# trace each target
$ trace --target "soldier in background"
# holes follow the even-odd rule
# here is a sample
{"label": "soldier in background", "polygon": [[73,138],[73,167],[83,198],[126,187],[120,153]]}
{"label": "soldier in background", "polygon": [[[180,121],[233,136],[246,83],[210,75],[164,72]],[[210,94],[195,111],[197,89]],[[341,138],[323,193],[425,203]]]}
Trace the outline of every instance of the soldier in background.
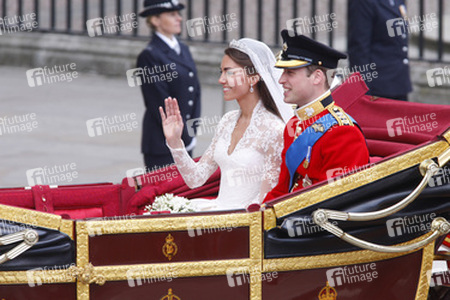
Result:
{"label": "soldier in background", "polygon": [[182,139],[188,152],[191,156],[196,143],[195,135],[196,127],[189,131],[186,122],[200,117],[200,87],[196,67],[188,47],[179,41],[175,36],[181,33],[182,18],[179,12],[185,7],[176,0],[144,0],[144,10],[138,14],[146,19],[153,32],[153,37],[149,44],[139,55],[137,62],[137,68],[142,68],[141,78],[142,82],[141,88],[146,108],[143,125],[142,150],[147,172],[173,163],[172,157],[166,144],[161,123],[161,118],[158,107],[164,106],[164,99],[168,97],[177,98],[182,119],[185,124],[182,135]]}
{"label": "soldier in background", "polygon": [[368,94],[381,97],[399,100],[407,100],[408,93],[412,91],[412,88],[409,71],[408,46],[408,27],[406,23],[407,18],[405,0],[349,0],[348,19],[348,51],[351,70],[356,67],[363,69],[367,66],[374,63],[376,71],[378,76],[370,81],[365,81],[370,90]]}

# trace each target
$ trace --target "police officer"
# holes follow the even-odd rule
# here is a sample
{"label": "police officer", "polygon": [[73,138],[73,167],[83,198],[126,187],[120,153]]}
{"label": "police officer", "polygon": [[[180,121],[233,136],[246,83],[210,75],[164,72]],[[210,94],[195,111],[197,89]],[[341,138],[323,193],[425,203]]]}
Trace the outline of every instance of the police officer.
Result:
{"label": "police officer", "polygon": [[366,80],[370,95],[400,100],[407,100],[407,94],[412,91],[412,88],[409,71],[408,48],[408,31],[405,0],[349,0],[348,21],[348,51],[351,70],[357,67],[362,69],[369,64],[373,63],[378,76],[370,81]]}
{"label": "police officer", "polygon": [[182,19],[179,11],[185,7],[176,0],[144,0],[144,10],[138,14],[142,17],[145,17],[153,32],[153,37],[149,44],[139,55],[137,62],[137,67],[142,69],[140,73],[142,83],[141,88],[146,108],[144,118],[142,142],[142,149],[147,170],[152,170],[173,163],[173,159],[166,145],[161,123],[161,119],[158,108],[164,105],[164,99],[170,96],[178,100],[181,115],[185,124],[183,131],[182,138],[190,155],[196,144],[195,133],[195,128],[188,128],[185,122],[200,117],[200,86],[194,61],[187,46],[179,41],[175,36],[181,32],[181,25]]}
{"label": "police officer", "polygon": [[278,59],[275,66],[284,70],[279,82],[284,87],[284,102],[298,106],[293,116],[286,125],[284,132],[284,145],[280,175],[278,185],[265,197],[266,201],[309,186],[320,181],[326,180],[368,163],[369,155],[364,136],[354,120],[335,104],[332,97],[326,75],[327,71],[337,68],[338,60],[346,57],[346,55],[307,37],[283,30],[281,34],[284,42],[283,50]]}

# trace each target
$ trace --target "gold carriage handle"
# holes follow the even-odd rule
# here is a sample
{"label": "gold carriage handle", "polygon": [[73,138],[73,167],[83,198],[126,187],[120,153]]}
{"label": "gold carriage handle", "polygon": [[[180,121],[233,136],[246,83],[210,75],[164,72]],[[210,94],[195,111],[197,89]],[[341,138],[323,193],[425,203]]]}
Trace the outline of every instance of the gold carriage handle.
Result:
{"label": "gold carriage handle", "polygon": [[319,209],[312,213],[312,218],[314,223],[345,241],[351,244],[364,249],[380,252],[385,252],[394,253],[411,251],[422,247],[433,241],[441,235],[450,233],[450,223],[443,218],[437,218],[432,221],[431,234],[416,243],[404,246],[385,246],[372,243],[362,240],[344,232],[343,230],[329,222],[328,219],[346,221],[369,221],[387,217],[403,209],[415,200],[425,188],[428,184],[429,180],[440,171],[439,166],[443,167],[449,160],[450,154],[450,149],[448,149],[438,157],[439,165],[432,160],[428,159],[422,162],[419,167],[423,178],[419,184],[409,195],[399,202],[387,208],[378,211],[358,213],[354,212],[345,212],[323,209]]}
{"label": "gold carriage handle", "polygon": [[313,214],[313,219],[316,224],[323,223],[321,220],[330,219],[344,221],[369,221],[387,217],[401,210],[406,207],[415,200],[426,187],[430,179],[440,171],[439,167],[432,159],[427,159],[420,164],[419,168],[423,178],[419,184],[409,195],[399,202],[394,205],[378,211],[358,213],[359,212],[346,212],[324,209],[318,209]]}
{"label": "gold carriage handle", "polygon": [[343,230],[327,221],[318,220],[314,219],[317,224],[326,230],[340,238],[345,241],[355,246],[368,250],[377,251],[375,252],[394,253],[409,252],[420,248],[432,242],[440,236],[450,233],[450,223],[443,218],[439,217],[434,219],[431,225],[431,233],[426,235],[422,236],[421,240],[416,242],[412,244],[400,246],[388,246],[380,245],[369,242],[362,240],[344,232]]}
{"label": "gold carriage handle", "polygon": [[13,259],[20,255],[36,244],[39,239],[38,233],[34,230],[30,229],[26,229],[12,234],[5,235],[0,237],[0,245],[8,245],[17,242],[24,241],[6,253],[1,255],[0,256],[0,264]]}
{"label": "gold carriage handle", "polygon": [[439,166],[442,167],[446,165],[450,160],[450,148],[449,148],[443,152],[439,155],[437,159],[438,159]]}

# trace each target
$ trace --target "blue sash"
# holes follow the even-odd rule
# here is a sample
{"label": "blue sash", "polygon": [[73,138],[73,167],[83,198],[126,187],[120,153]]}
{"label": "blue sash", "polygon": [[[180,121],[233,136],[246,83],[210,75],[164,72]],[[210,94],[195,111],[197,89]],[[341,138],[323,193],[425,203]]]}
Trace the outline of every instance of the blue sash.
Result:
{"label": "blue sash", "polygon": [[[294,183],[294,175],[303,160],[309,156],[310,156],[312,149],[315,144],[330,128],[339,123],[332,114],[329,113],[319,119],[313,124],[306,128],[304,132],[291,144],[286,153],[286,165],[289,171],[290,176],[289,191],[291,190]],[[352,120],[355,125],[357,125],[355,120],[350,116],[346,115]],[[319,130],[314,130],[314,126],[321,129]]]}

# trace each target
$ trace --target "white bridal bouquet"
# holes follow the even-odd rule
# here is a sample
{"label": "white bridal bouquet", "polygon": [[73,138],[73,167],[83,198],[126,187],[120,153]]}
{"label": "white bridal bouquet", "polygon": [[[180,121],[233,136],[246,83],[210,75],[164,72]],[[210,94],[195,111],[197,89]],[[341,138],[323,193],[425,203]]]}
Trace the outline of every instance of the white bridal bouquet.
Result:
{"label": "white bridal bouquet", "polygon": [[149,214],[154,211],[169,211],[172,213],[185,213],[196,212],[195,207],[193,203],[184,197],[175,196],[169,193],[168,194],[164,194],[160,196],[156,197],[152,205],[145,206],[146,212],[143,214]]}

